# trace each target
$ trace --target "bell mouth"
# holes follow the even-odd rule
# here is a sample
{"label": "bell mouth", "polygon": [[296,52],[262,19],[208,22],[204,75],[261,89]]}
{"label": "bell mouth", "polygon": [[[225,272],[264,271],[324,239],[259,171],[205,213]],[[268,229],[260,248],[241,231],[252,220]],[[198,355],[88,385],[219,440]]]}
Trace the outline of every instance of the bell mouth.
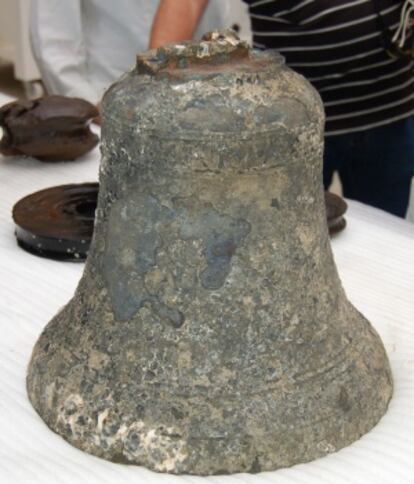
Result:
{"label": "bell mouth", "polygon": [[[96,309],[92,311],[74,300],[54,318],[35,346],[27,380],[29,397],[35,409],[51,428],[73,445],[89,453],[117,463],[143,465],[157,472],[203,475],[243,472],[257,473],[303,463],[339,450],[355,441],[375,426],[387,409],[392,393],[392,378],[381,342],[366,319],[347,302],[343,302],[343,315],[353,329],[342,336],[349,343],[328,358],[325,349],[334,343],[327,338],[322,340],[313,367],[300,362],[307,358],[297,357],[291,368],[298,372],[287,376],[282,369],[275,378],[269,371],[267,361],[260,372],[250,374],[250,386],[240,384],[247,371],[240,372],[239,379],[233,379],[225,365],[217,365],[215,376],[201,379],[197,370],[189,380],[190,386],[176,385],[162,376],[165,372],[159,364],[165,349],[157,349],[162,338],[149,340],[147,344],[150,365],[139,364],[129,342],[134,336],[123,334],[125,326],[130,328],[144,342],[149,330],[141,331],[150,312],[147,306],[141,319],[117,323],[111,320],[111,328],[102,333],[100,326],[107,302],[94,294]],[[185,348],[168,361],[168,368],[188,365],[188,356]],[[107,340],[109,348],[118,348],[116,352],[103,352],[95,345],[91,348],[90,336],[79,336],[94,334],[99,344]],[[78,346],[85,349],[82,358],[68,360],[64,355],[73,353]],[[286,351],[292,351],[292,359],[298,352],[299,345],[292,341],[286,344]],[[73,375],[71,379],[54,379],[55,370]],[[58,331],[67,325],[67,321],[71,321],[70,335]],[[182,328],[173,328],[175,334],[182,334]],[[74,312],[80,316],[78,321],[72,321]],[[84,298],[92,297],[87,288]],[[274,379],[265,383],[263,376]],[[348,334],[359,335],[351,339]],[[213,353],[206,351],[205,358]],[[89,333],[93,327],[97,333]]]}

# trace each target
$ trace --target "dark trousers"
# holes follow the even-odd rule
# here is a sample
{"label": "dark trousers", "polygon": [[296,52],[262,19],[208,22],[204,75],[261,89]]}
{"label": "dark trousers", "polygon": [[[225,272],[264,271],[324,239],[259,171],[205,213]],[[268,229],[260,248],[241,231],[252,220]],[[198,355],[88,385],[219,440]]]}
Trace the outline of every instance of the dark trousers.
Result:
{"label": "dark trousers", "polygon": [[405,217],[409,201],[411,182],[414,172],[414,116],[406,119],[380,127],[354,133],[334,136],[329,136],[325,139],[324,168],[323,178],[325,189],[331,184],[334,172],[338,171],[343,188],[344,197],[362,202],[384,210],[400,217]]}

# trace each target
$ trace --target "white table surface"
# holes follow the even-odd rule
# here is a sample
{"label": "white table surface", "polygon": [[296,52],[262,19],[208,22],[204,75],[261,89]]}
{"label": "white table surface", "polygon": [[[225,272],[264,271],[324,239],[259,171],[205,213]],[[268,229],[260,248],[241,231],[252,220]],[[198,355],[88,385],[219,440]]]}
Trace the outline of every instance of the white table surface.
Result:
{"label": "white table surface", "polygon": [[[414,483],[414,225],[375,209],[353,202],[349,203],[347,229],[333,240],[333,250],[343,284],[351,301],[368,317],[383,339],[391,362],[395,383],[394,395],[387,413],[374,429],[349,447],[314,462],[272,472],[250,475],[217,476],[208,478],[157,474],[143,468],[110,463],[77,450],[47,428],[29,404],[25,388],[26,369],[34,343],[44,326],[73,293],[83,270],[83,264],[51,261],[28,254],[16,246],[11,210],[14,203],[22,197],[39,189],[66,183],[79,183],[97,180],[99,153],[97,149],[76,162],[49,164],[30,159],[0,157],[0,456],[0,482],[6,484],[70,484],[178,483],[183,484],[202,483],[297,484],[399,484]],[[8,100],[0,94],[0,106]]]}

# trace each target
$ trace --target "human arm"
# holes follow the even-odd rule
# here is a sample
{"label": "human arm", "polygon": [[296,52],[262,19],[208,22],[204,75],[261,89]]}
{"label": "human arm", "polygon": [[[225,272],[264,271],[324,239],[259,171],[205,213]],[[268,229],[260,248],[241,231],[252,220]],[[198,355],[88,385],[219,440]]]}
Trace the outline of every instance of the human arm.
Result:
{"label": "human arm", "polygon": [[87,55],[85,48],[82,29],[81,0],[32,0],[31,21],[31,35],[32,49],[42,75],[42,79],[49,94],[58,94],[73,97],[79,97],[95,104],[100,100],[100,95],[89,80],[86,67],[87,63]]}
{"label": "human arm", "polygon": [[161,0],[158,7],[153,23],[151,31],[149,48],[156,48],[168,43],[191,39],[204,12],[209,0]]}

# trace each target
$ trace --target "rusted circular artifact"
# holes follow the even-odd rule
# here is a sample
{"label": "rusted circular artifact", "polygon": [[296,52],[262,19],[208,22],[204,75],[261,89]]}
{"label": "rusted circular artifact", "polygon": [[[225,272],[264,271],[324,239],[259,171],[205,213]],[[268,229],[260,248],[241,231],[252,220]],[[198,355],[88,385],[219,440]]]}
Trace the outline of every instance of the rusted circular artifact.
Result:
{"label": "rusted circular artifact", "polygon": [[98,183],[84,183],[58,186],[39,191],[23,198],[13,207],[13,216],[16,226],[16,234],[18,245],[30,253],[57,260],[81,261],[86,258],[93,232],[95,207],[97,203]]}
{"label": "rusted circular artifact", "polygon": [[72,98],[61,96],[48,96],[31,101],[17,101],[6,104],[0,108],[0,125],[3,129],[3,136],[0,142],[0,153],[5,156],[17,156],[22,155],[31,156],[43,161],[67,161],[76,159],[93,149],[99,143],[99,137],[90,130],[90,123],[92,119],[99,115],[97,108],[90,103],[82,99]]}
{"label": "rusted circular artifact", "polygon": [[329,233],[331,236],[343,230],[346,226],[346,221],[343,216],[347,209],[347,204],[344,199],[339,196],[329,192],[325,192],[325,199],[326,211]]}

